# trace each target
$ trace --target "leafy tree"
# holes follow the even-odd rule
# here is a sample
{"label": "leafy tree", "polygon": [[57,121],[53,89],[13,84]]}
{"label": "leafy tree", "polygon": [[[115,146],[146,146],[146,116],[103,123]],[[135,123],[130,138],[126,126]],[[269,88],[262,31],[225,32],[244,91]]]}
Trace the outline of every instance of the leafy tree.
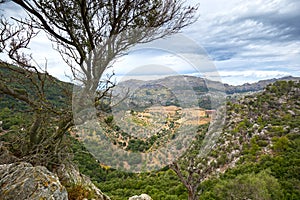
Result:
{"label": "leafy tree", "polygon": [[271,175],[269,171],[263,171],[257,174],[242,174],[233,179],[229,180],[222,181],[216,185],[214,190],[216,194],[216,199],[242,199],[265,200],[271,200],[282,199],[283,195],[280,185],[277,179]]}

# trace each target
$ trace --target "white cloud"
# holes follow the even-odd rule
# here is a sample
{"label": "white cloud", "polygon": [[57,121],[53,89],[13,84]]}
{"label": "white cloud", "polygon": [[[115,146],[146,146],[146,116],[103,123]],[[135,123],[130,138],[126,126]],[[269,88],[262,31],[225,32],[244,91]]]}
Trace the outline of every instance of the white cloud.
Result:
{"label": "white cloud", "polygon": [[[225,82],[234,83],[246,81],[260,80],[261,77],[269,78],[288,75],[300,76],[300,29],[298,20],[300,16],[300,2],[296,0],[249,0],[247,1],[234,1],[234,3],[224,4],[224,9],[210,9],[216,11],[206,15],[204,13],[194,27],[190,27],[185,33],[202,45],[213,59],[215,64],[221,75],[225,73],[236,75],[229,78],[223,79]],[[205,0],[208,6],[210,2]]]}
{"label": "white cloud", "polygon": [[214,80],[219,80],[221,79],[224,83],[228,83],[234,85],[240,85],[246,83],[253,83],[258,81],[267,79],[278,78],[287,76],[291,76],[292,74],[288,72],[277,70],[269,70],[271,71],[265,70],[249,70],[245,69],[247,70],[229,71],[221,71],[209,73],[208,74],[209,77],[205,77]]}
{"label": "white cloud", "polygon": [[282,71],[275,71],[257,70],[246,70],[244,71],[219,71],[220,76],[223,77],[233,77],[237,76],[244,77],[250,77],[257,78],[262,79],[260,78],[278,77],[291,75],[290,73]]}

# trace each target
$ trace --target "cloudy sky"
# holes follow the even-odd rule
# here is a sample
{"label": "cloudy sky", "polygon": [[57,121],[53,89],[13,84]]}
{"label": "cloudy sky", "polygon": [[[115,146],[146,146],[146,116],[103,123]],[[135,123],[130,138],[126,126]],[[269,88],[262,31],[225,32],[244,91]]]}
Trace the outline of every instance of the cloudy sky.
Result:
{"label": "cloudy sky", "polygon": [[[198,12],[200,16],[198,21],[189,27],[184,29],[182,33],[162,41],[157,41],[151,44],[139,46],[131,50],[129,54],[119,59],[113,67],[118,76],[126,79],[131,78],[149,79],[169,75],[184,74],[200,76],[220,80],[226,83],[237,85],[248,82],[252,83],[259,80],[287,76],[300,76],[300,0],[294,0],[191,0],[186,2],[190,4],[201,3]],[[35,38],[31,45],[36,62],[44,63],[47,58],[49,72],[61,79],[67,80],[64,75],[70,72],[62,61],[59,55],[53,50],[46,36],[42,34]],[[1,11],[7,15],[20,15],[20,11],[8,3]]]}

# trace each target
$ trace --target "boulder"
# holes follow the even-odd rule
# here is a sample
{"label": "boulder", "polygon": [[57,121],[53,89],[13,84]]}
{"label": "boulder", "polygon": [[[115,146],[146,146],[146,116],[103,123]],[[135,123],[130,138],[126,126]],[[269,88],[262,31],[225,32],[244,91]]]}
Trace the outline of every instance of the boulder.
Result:
{"label": "boulder", "polygon": [[3,142],[0,141],[0,200],[13,199],[19,200],[22,199],[34,200],[49,199],[57,200],[64,199],[82,199],[105,200],[110,200],[110,198],[101,192],[101,190],[94,185],[89,178],[81,174],[75,166],[71,165],[66,166],[62,165],[54,169],[53,173],[47,170],[47,168],[39,166],[35,167],[28,163],[22,162],[7,149]]}
{"label": "boulder", "polygon": [[[86,196],[88,196],[95,200],[110,200],[110,198],[104,194],[103,194],[101,190],[94,185],[88,177],[80,173],[78,169],[74,166],[73,165],[69,165],[65,166],[66,165],[61,165],[60,167],[55,170],[55,172],[64,186],[68,188],[67,189],[69,193],[69,197],[75,195],[75,197],[73,198],[79,199],[86,198]],[[82,194],[83,195],[81,197],[80,195],[80,190]]]}
{"label": "boulder", "polygon": [[45,167],[39,166],[33,167],[30,163],[20,162],[18,163],[6,164],[0,165],[0,196],[1,200],[58,200],[67,200],[68,196],[67,192],[64,186],[62,186],[57,176],[49,171]]}
{"label": "boulder", "polygon": [[135,195],[135,196],[130,197],[129,200],[152,200],[152,199],[149,195],[145,194],[141,194],[140,196]]}

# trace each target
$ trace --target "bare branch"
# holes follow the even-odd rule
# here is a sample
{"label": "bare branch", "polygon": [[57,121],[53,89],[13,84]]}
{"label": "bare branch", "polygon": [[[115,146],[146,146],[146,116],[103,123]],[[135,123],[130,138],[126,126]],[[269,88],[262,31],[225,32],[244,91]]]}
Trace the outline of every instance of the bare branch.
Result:
{"label": "bare branch", "polygon": [[[54,0],[56,1],[38,0],[28,1],[12,0],[17,4],[23,7],[28,13],[31,18],[37,25],[41,29],[45,30],[57,44],[56,48],[70,67],[76,80],[83,82],[86,87],[93,91],[97,89],[101,77],[104,71],[111,63],[115,58],[125,53],[131,47],[139,43],[145,43],[178,32],[179,30],[195,21],[194,15],[197,7],[190,7],[184,6],[183,1],[173,0],[160,1],[154,0],[149,1],[143,0],[136,0],[116,1],[112,0],[106,1],[98,1],[92,0],[76,1]],[[72,64],[77,63],[78,67]],[[78,76],[79,71],[83,72]]]}

